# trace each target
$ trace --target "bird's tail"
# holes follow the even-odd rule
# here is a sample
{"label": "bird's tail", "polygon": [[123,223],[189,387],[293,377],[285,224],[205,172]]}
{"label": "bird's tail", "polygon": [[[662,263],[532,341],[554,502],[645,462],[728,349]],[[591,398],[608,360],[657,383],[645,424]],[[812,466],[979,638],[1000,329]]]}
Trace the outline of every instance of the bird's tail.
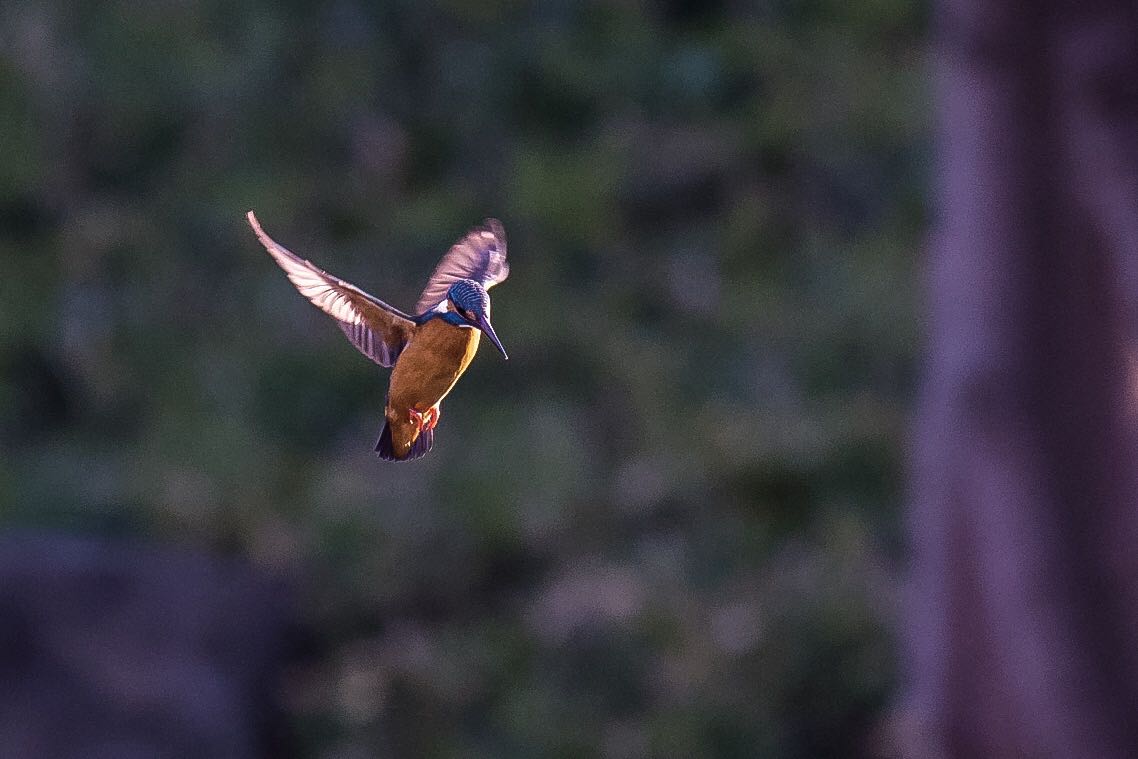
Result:
{"label": "bird's tail", "polygon": [[410,461],[426,455],[433,448],[433,438],[434,430],[423,428],[416,438],[405,456],[400,457],[395,453],[390,425],[386,419],[375,449],[381,459],[389,461]]}

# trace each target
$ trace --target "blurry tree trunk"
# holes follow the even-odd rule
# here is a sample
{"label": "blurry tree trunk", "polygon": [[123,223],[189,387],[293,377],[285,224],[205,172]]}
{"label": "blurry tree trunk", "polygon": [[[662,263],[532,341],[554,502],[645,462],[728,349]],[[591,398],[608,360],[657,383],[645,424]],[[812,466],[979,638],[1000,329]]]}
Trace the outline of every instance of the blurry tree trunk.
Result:
{"label": "blurry tree trunk", "polygon": [[929,286],[929,348],[917,429],[911,529],[914,561],[908,622],[913,703],[921,737],[909,752],[922,757],[1138,757],[1138,458],[1136,454],[1135,318],[1138,286],[1138,10],[1128,1],[941,0],[935,20],[940,134]]}

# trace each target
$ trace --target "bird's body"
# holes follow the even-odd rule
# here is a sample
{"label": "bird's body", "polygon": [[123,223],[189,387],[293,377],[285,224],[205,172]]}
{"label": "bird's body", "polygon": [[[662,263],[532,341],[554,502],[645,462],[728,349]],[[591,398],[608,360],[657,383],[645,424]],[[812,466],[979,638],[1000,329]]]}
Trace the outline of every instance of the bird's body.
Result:
{"label": "bird's body", "polygon": [[393,367],[385,411],[385,423],[375,450],[387,460],[410,460],[428,453],[433,445],[433,431],[441,413],[440,404],[470,364],[477,350],[482,332],[489,335],[496,348],[506,355],[489,321],[490,303],[486,289],[504,280],[508,274],[504,233],[498,221],[488,219],[484,227],[473,230],[449,250],[434,272],[416,307],[417,316],[409,315],[324,272],[276,243],[264,233],[251,211],[247,217],[262,244],[305,298],[334,318],[350,341],[363,353],[381,366]]}
{"label": "bird's body", "polygon": [[440,315],[431,318],[417,326],[413,338],[398,360],[391,375],[388,398],[385,413],[396,458],[405,458],[420,432],[410,409],[426,415],[433,407],[436,420],[439,405],[465,371],[476,354],[480,339],[480,330],[451,324]]}

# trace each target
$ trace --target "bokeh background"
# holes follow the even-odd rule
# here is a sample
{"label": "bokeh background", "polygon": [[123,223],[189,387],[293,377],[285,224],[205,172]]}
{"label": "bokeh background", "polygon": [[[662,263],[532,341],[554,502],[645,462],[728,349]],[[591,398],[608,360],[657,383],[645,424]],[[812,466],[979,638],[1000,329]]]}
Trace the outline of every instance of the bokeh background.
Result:
{"label": "bokeh background", "polygon": [[[899,0],[736,2],[71,3],[54,0],[0,7],[0,523],[7,535],[70,535],[102,545],[185,551],[234,563],[287,589],[290,645],[271,687],[278,756],[844,757],[892,755],[903,448],[920,328],[914,304],[930,140],[924,5]],[[374,458],[387,378],[294,290],[244,225],[249,208],[283,245],[399,307],[410,308],[442,251],[487,215],[504,221],[513,276],[493,293],[495,326],[512,358],[485,349],[445,403],[434,453],[413,465],[388,465]]]}

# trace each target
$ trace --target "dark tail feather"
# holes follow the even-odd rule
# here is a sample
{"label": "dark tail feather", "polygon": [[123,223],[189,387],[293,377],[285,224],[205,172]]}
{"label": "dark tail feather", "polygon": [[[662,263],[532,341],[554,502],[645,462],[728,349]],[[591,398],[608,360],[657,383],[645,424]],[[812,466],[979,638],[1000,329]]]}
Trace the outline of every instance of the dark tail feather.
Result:
{"label": "dark tail feather", "polygon": [[433,449],[434,429],[424,429],[413,444],[404,460],[409,460],[416,459],[425,455]]}
{"label": "dark tail feather", "polygon": [[422,457],[433,448],[433,429],[424,429],[411,446],[406,456],[401,458],[397,457],[393,448],[392,437],[389,424],[385,422],[375,449],[381,459],[389,461],[409,461]]}
{"label": "dark tail feather", "polygon": [[394,454],[391,431],[386,419],[375,449],[381,459],[391,461],[397,460]]}

